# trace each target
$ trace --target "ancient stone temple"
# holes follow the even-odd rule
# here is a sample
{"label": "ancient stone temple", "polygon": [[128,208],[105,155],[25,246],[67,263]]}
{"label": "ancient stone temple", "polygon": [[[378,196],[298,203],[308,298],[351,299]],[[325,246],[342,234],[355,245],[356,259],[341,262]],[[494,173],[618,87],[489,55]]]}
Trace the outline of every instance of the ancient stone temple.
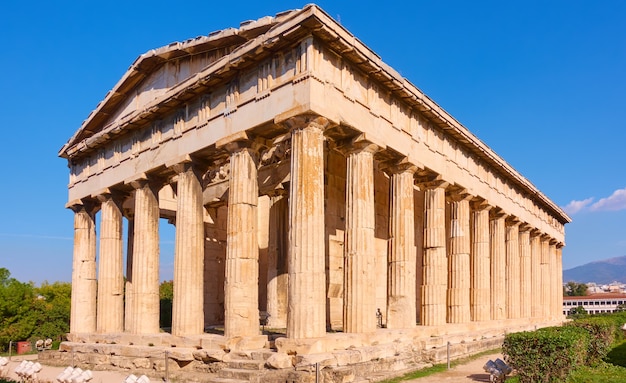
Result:
{"label": "ancient stone temple", "polygon": [[[247,382],[272,373],[307,380],[309,369],[317,363],[324,382],[343,381],[379,370],[398,371],[440,360],[449,341],[454,358],[499,344],[503,334],[562,322],[561,278],[564,226],[571,218],[467,129],[314,4],[301,9],[242,23],[238,29],[227,29],[157,49],[141,55],[59,152],[70,168],[68,207],[74,211],[74,238],[71,331],[61,353],[49,356],[87,365],[105,365],[160,374],[202,374],[198,381],[234,377]],[[159,219],[175,226],[172,329],[159,327]],[[236,362],[246,358],[256,362],[253,372],[240,372]]]}

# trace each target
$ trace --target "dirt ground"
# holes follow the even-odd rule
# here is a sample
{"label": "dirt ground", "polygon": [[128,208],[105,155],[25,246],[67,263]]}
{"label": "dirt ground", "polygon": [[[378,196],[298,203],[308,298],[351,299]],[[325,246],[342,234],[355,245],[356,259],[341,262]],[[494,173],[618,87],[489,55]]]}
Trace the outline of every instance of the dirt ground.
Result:
{"label": "dirt ground", "polygon": [[502,358],[502,354],[498,353],[493,354],[485,355],[475,360],[454,367],[449,370],[431,375],[426,377],[409,380],[405,382],[424,383],[437,383],[448,382],[461,383],[484,382],[490,382],[488,374],[484,372],[483,367],[488,360],[495,360],[497,358]]}
{"label": "dirt ground", "polygon": [[[431,375],[427,377],[419,378],[406,381],[416,383],[437,383],[448,382],[460,383],[489,382],[489,374],[485,373],[483,369],[484,364],[490,359],[502,358],[502,355],[498,353],[485,355],[475,360],[454,367],[449,370]],[[93,371],[93,378],[90,383],[122,383],[128,374],[112,371]],[[64,369],[63,367],[43,366],[42,370],[39,374],[39,382],[44,383],[57,383],[56,378]],[[25,359],[35,360],[37,355],[27,355],[25,356],[14,356],[5,371],[4,377],[19,381],[18,377],[14,372],[15,368]],[[161,382],[161,380],[151,380],[152,383]]]}
{"label": "dirt ground", "polygon": [[[93,375],[93,379],[89,383],[122,383],[128,375],[120,372],[106,371],[92,371]],[[36,361],[38,355],[18,355],[12,357],[2,377],[12,379],[19,383],[20,379],[14,372],[15,368],[24,360],[29,360]],[[38,375],[38,382],[43,383],[57,383],[56,377],[62,373],[65,368],[63,367],[56,367],[44,365],[41,371]],[[152,380],[152,382],[157,382],[157,380]]]}

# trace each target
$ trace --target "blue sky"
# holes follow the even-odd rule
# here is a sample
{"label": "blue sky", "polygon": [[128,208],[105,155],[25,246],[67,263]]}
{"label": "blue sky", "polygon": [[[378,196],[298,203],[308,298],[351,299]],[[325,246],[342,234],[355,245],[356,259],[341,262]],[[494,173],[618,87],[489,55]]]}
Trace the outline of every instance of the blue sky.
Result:
{"label": "blue sky", "polygon": [[[596,260],[626,255],[626,21],[626,2],[616,1],[400,1],[390,0],[383,2],[321,1],[317,3],[399,72],[460,121],[557,204],[565,208],[574,221],[566,227],[565,269]],[[8,1],[0,4],[0,73],[2,77],[0,99],[2,135],[0,158],[4,170],[0,190],[0,267],[7,267],[15,278],[25,281],[69,281],[71,277],[73,214],[66,208],[68,173],[65,160],[57,158],[58,151],[137,57],[148,50],[229,27],[238,27],[241,21],[256,19],[288,9],[301,8],[305,3],[281,1],[105,1]],[[162,278],[172,278],[173,230],[164,226],[162,250]]]}

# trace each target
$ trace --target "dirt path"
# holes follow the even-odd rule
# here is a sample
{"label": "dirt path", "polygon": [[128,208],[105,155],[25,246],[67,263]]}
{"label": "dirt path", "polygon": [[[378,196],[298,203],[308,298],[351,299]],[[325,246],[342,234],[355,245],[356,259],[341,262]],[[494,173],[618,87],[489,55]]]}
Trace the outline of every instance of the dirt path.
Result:
{"label": "dirt path", "polygon": [[[89,383],[114,383],[123,382],[128,375],[121,372],[113,371],[93,371],[93,378]],[[32,360],[34,363],[37,359],[37,355],[21,355],[19,356],[13,356],[3,377],[11,379],[19,383],[20,379],[14,372],[15,368],[24,360]],[[38,381],[42,383],[46,382],[57,383],[56,377],[65,369],[63,368],[44,365],[41,371],[38,375]]]}
{"label": "dirt path", "polygon": [[437,383],[448,382],[461,383],[484,382],[489,382],[489,375],[483,369],[484,364],[490,359],[495,361],[496,358],[502,358],[502,353],[495,353],[493,354],[485,355],[479,358],[466,363],[454,367],[449,370],[431,375],[426,377],[409,380],[405,382],[424,383]]}

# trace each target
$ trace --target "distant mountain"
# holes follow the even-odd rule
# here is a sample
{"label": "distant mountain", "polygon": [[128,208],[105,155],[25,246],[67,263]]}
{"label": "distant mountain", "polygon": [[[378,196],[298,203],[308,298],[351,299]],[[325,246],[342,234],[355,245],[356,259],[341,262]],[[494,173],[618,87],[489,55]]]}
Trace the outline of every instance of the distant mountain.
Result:
{"label": "distant mountain", "polygon": [[626,283],[626,256],[623,256],[589,263],[563,271],[563,282],[574,281],[580,283],[594,282],[598,284],[608,284],[615,281],[623,283]]}

